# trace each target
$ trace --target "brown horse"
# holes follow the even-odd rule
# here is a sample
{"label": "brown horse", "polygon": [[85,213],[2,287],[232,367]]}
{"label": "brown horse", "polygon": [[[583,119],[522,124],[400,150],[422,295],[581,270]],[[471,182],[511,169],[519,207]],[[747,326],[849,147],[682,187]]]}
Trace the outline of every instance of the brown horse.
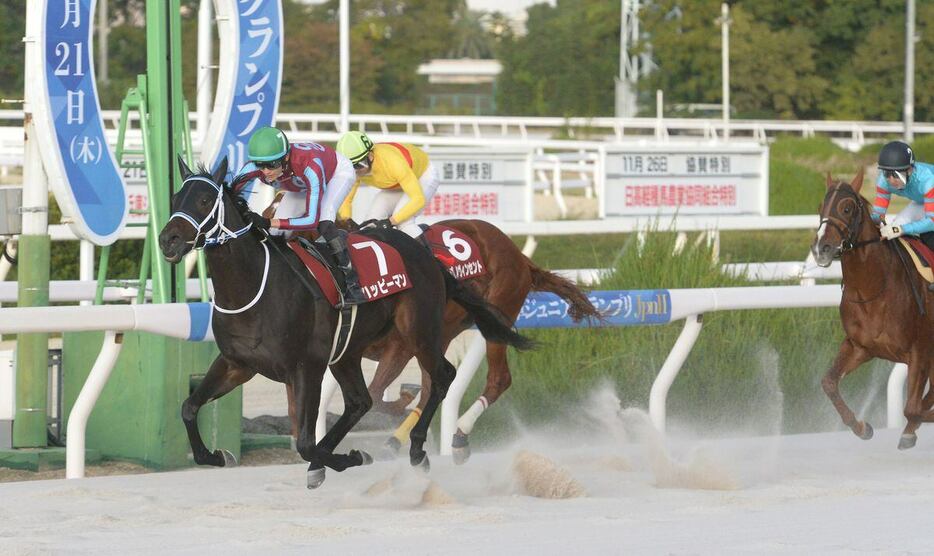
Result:
{"label": "brown horse", "polygon": [[820,225],[812,249],[818,265],[826,267],[836,258],[841,258],[843,277],[843,291],[840,309],[841,319],[846,336],[833,363],[822,380],[822,386],[846,425],[861,439],[870,439],[874,432],[868,422],[858,420],[842,398],[838,389],[839,381],[866,361],[876,357],[908,365],[908,397],[904,412],[907,422],[898,444],[899,450],[914,447],[917,439],[916,432],[922,422],[934,421],[934,390],[924,396],[924,390],[934,366],[934,304],[927,294],[926,283],[910,265],[902,261],[905,256],[897,242],[882,240],[879,230],[870,217],[870,203],[857,192],[862,188],[863,174],[860,170],[851,184],[827,178],[827,191],[820,209]]}
{"label": "brown horse", "polygon": [[[499,309],[509,323],[514,323],[530,291],[547,291],[562,297],[569,305],[569,315],[576,321],[586,318],[601,320],[600,314],[589,301],[585,293],[571,282],[551,272],[541,269],[520,251],[509,237],[492,224],[481,220],[448,220],[440,223],[458,230],[473,239],[487,268],[487,274],[464,281],[472,290],[480,294],[487,303]],[[475,421],[484,410],[498,399],[512,384],[505,345],[487,342],[488,375],[482,395],[459,420],[453,443],[454,459],[459,463],[466,461],[470,454],[468,438]],[[397,329],[365,351],[365,357],[379,361],[375,376],[368,388],[376,410],[402,415],[412,397],[404,397],[394,403],[381,403],[383,391],[397,378],[413,355],[406,345]],[[469,316],[456,304],[448,303],[444,313],[443,345],[445,349],[454,338],[473,324]],[[408,434],[408,430],[417,420],[426,402],[426,397],[422,396],[417,407],[386,443],[396,451]],[[430,391],[430,377],[422,370],[422,391]]]}

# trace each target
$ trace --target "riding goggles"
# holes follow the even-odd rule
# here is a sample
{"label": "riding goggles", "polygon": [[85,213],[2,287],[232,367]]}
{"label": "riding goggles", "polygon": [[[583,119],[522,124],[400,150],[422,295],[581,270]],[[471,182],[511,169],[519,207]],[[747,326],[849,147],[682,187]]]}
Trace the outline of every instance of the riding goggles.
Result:
{"label": "riding goggles", "polygon": [[370,163],[367,157],[357,162],[353,163],[353,167],[355,170],[366,169],[370,168]]}
{"label": "riding goggles", "polygon": [[285,157],[279,159],[270,161],[254,161],[255,166],[260,169],[269,169],[271,170],[278,169],[284,166],[285,162]]}
{"label": "riding goggles", "polygon": [[901,170],[894,170],[886,169],[882,171],[885,178],[897,178],[903,183],[907,183],[907,177],[905,171]]}

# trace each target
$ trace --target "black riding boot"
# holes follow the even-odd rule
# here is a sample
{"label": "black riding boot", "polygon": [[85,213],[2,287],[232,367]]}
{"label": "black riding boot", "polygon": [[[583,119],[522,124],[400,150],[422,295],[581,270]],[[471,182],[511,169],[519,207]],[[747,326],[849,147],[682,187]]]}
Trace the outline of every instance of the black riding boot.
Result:
{"label": "black riding boot", "polygon": [[345,241],[339,235],[327,241],[329,246],[345,279],[344,305],[354,305],[366,302],[368,300],[361,288],[358,276],[351,262]]}

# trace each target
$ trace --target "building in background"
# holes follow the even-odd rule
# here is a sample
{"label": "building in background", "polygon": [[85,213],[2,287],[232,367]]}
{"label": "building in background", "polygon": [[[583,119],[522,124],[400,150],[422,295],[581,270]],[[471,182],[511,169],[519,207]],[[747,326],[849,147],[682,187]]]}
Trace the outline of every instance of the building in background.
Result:
{"label": "building in background", "polygon": [[419,112],[431,114],[455,114],[492,115],[496,113],[495,97],[496,87],[496,79],[502,68],[500,61],[493,59],[453,58],[449,59],[435,59],[418,67],[417,74],[427,77],[427,82],[420,95]]}

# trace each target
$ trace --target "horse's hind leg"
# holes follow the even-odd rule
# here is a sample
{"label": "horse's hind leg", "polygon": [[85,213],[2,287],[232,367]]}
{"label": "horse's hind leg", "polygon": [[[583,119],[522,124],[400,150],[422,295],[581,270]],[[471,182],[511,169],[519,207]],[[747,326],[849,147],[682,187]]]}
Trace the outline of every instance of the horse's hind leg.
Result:
{"label": "horse's hind leg", "polygon": [[373,401],[373,410],[397,416],[405,413],[405,409],[412,400],[412,396],[402,396],[397,402],[383,402],[382,397],[385,390],[401,373],[408,361],[412,358],[412,354],[404,347],[400,341],[393,341],[388,343],[386,347],[380,355],[379,361],[375,375],[368,388],[370,396]]}
{"label": "horse's hind leg", "polygon": [[427,469],[429,465],[427,455],[423,447],[427,438],[428,428],[435,412],[445,396],[456,374],[456,368],[439,353],[435,358],[420,356],[419,361],[423,368],[432,368],[430,393],[422,411],[410,434],[410,461],[413,466],[420,466]]}
{"label": "horse's hind leg", "polygon": [[842,342],[837,355],[832,365],[825,374],[822,380],[822,388],[831,401],[846,425],[858,436],[863,439],[870,439],[873,434],[873,429],[869,423],[857,420],[853,412],[843,399],[839,392],[839,384],[840,380],[870,358],[867,352],[847,338]]}
{"label": "horse's hind leg", "polygon": [[210,452],[204,443],[197,425],[197,414],[202,406],[225,395],[254,376],[254,373],[233,367],[225,357],[219,355],[212,364],[202,382],[188,398],[183,402],[181,414],[188,436],[195,462],[200,465],[209,465],[221,467],[236,464],[236,459],[228,450],[217,450]]}
{"label": "horse's hind leg", "polygon": [[508,366],[506,345],[487,342],[487,356],[488,368],[486,384],[482,394],[457,421],[457,428],[452,440],[452,454],[455,464],[464,464],[470,456],[469,436],[477,420],[483,412],[501,396],[511,385],[511,374]]}

